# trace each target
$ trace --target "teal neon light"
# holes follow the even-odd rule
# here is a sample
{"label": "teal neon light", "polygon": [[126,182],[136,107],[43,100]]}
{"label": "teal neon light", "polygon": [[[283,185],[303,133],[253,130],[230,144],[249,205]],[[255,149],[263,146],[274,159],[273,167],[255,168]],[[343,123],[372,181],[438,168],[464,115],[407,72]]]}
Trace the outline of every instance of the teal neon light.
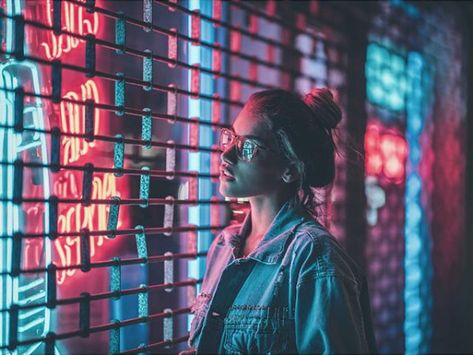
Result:
{"label": "teal neon light", "polygon": [[[188,157],[188,167],[190,171],[200,171],[200,152],[189,152]],[[188,209],[188,220],[190,224],[200,225],[200,206],[190,206]],[[200,46],[195,46],[190,43],[188,44],[189,64],[200,63]],[[191,98],[188,101],[189,113],[189,117],[201,117],[200,100],[196,100]],[[188,264],[188,276],[196,279],[200,278],[200,273],[199,260],[191,260]],[[200,10],[200,0],[191,0],[189,3],[189,10]],[[188,27],[189,31],[188,35],[191,36],[192,21],[192,17],[188,16]],[[191,70],[188,73],[188,87],[191,91]]]}
{"label": "teal neon light", "polygon": [[405,254],[404,258],[405,278],[404,298],[405,310],[404,330],[405,336],[405,350],[406,354],[430,353],[431,334],[432,330],[431,325],[431,280],[432,268],[430,250],[430,237],[427,231],[427,223],[425,219],[421,198],[422,192],[422,180],[420,174],[420,164],[422,157],[422,150],[420,144],[420,139],[424,123],[424,110],[429,89],[425,84],[429,82],[424,59],[419,53],[411,52],[408,57],[407,74],[408,81],[407,120],[406,138],[410,149],[407,160],[407,179],[405,199]]}
{"label": "teal neon light", "polygon": [[367,83],[367,95],[369,102],[375,105],[383,107],[395,112],[401,111],[405,109],[406,84],[405,67],[405,62],[403,57],[384,47],[376,43],[372,43],[368,44],[365,72]]}
{"label": "teal neon light", "polygon": [[[188,57],[189,64],[198,64],[203,67],[212,68],[212,61],[211,49],[193,45],[189,43],[188,47],[189,59]],[[210,173],[210,156],[208,153],[196,152],[190,152],[188,156],[188,169],[191,171],[205,172]],[[189,107],[189,117],[199,117],[201,120],[206,118],[210,119],[212,112],[212,107],[211,102],[191,98],[188,103]],[[189,211],[188,220],[190,224],[203,225],[210,223],[210,205],[204,206],[193,206],[189,207]],[[211,16],[212,12],[212,2],[208,1],[192,0],[189,3],[189,10],[197,10],[204,14]],[[199,146],[211,147],[213,143],[212,130],[210,127],[202,126],[199,129]],[[212,182],[208,179],[199,179],[198,184],[199,199],[210,199],[212,195]],[[200,74],[200,92],[210,95],[214,94],[214,81],[211,75]],[[201,260],[189,261],[188,276],[194,278],[201,278],[206,264]],[[197,234],[197,250],[199,251],[208,249],[212,234],[208,231],[199,231]],[[201,21],[201,36],[204,41],[214,42],[214,30],[212,24],[207,22]],[[189,34],[191,36],[192,20],[189,16],[188,21]],[[190,90],[191,88],[191,73],[189,70],[188,77],[188,84]]]}
{"label": "teal neon light", "polygon": [[[23,305],[34,301],[39,302],[45,301],[47,284],[45,277],[14,277],[7,275],[1,277],[0,288],[0,305],[2,309],[9,308],[13,304]],[[24,152],[31,150],[40,154],[40,163],[47,164],[47,153],[46,138],[44,134],[36,133],[30,136],[14,133],[12,129],[0,129],[0,149],[3,153],[1,157],[2,161],[14,162]],[[11,58],[0,64],[0,86],[9,89],[14,89],[22,85],[27,85],[26,89],[37,94],[41,94],[41,88],[38,68],[33,64],[27,61],[17,62]],[[10,270],[12,250],[12,240],[3,236],[12,236],[15,232],[19,231],[24,212],[19,206],[9,202],[1,202],[0,207],[0,235],[4,238],[0,238],[1,271],[5,272]],[[19,313],[18,336],[22,338],[44,336],[50,330],[51,322],[51,311],[45,307]],[[41,99],[35,98],[24,105],[23,118],[25,127],[30,127],[43,130],[45,125]],[[4,111],[0,117],[0,124],[12,127],[14,120],[14,94],[9,91],[0,91],[0,106]],[[1,165],[0,170],[0,197],[12,199],[13,183],[13,167]],[[9,319],[8,314],[0,313],[0,344],[6,345],[9,335]],[[6,5],[6,14],[11,16],[21,14],[23,10],[20,0],[7,0]],[[6,22],[6,48],[9,52],[13,51],[13,21],[9,19]],[[49,171],[44,167],[41,171],[43,197],[48,198],[50,193]],[[51,247],[50,240],[46,238],[43,241],[43,259],[46,265],[51,262]],[[37,350],[41,343],[17,348],[13,353],[29,354]],[[49,233],[49,209],[46,204],[43,214],[43,229],[45,233]]]}
{"label": "teal neon light", "polygon": [[[188,43],[188,64],[199,64],[201,67],[212,68],[212,54],[211,49]],[[205,119],[211,120],[212,114],[212,104],[208,100],[194,99],[188,99],[189,117],[199,117],[200,120]],[[211,160],[209,153],[197,152],[190,152],[188,155],[188,169],[191,171],[196,171],[204,173],[210,173]],[[210,205],[200,205],[198,206],[190,206],[188,210],[188,223],[198,225],[210,225]],[[201,259],[188,261],[188,277],[198,279],[202,278],[205,267],[205,260]],[[201,13],[208,16],[212,16],[212,1],[190,0],[188,4],[189,10],[197,10]],[[211,127],[201,126],[199,129],[199,135],[198,146],[211,147],[213,143],[213,133]],[[208,179],[198,179],[198,199],[210,199],[212,195],[212,182]],[[200,73],[200,93],[213,95],[215,83],[211,75],[204,74]],[[207,250],[211,243],[212,235],[209,231],[197,231],[197,250],[198,252]],[[201,21],[200,30],[201,38],[210,43],[214,43],[215,31],[212,24],[207,21]],[[188,35],[191,36],[192,22],[191,15],[188,18]],[[190,70],[188,76],[188,87],[191,92],[191,82],[192,78]],[[188,317],[188,328],[190,325],[191,317]]]}

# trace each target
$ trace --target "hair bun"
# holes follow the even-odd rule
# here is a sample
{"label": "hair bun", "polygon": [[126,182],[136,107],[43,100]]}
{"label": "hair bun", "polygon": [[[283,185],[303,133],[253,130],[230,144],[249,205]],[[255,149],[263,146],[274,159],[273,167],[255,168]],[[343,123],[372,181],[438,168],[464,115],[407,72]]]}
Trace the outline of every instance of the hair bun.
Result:
{"label": "hair bun", "polygon": [[330,129],[334,129],[342,119],[342,114],[340,108],[334,100],[333,95],[329,89],[325,88],[314,88],[304,96],[303,100],[307,106],[311,109],[318,123],[324,127]]}

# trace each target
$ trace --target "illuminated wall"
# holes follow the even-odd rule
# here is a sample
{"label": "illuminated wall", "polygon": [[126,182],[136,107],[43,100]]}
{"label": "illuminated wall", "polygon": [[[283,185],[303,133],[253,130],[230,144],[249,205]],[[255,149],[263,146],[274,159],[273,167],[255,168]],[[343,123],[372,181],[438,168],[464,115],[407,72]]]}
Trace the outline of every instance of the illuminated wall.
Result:
{"label": "illuminated wall", "polygon": [[[304,92],[315,86],[330,86],[342,105],[345,95],[343,33],[318,26],[314,19],[323,17],[323,9],[314,1],[293,9],[275,1],[260,3],[231,3],[219,1],[153,1],[121,2],[70,0],[60,2],[49,0],[39,2],[2,0],[0,97],[2,110],[0,136],[2,149],[1,170],[1,322],[0,345],[3,352],[28,353],[33,351],[67,353],[79,348],[88,353],[173,352],[184,348],[191,316],[189,306],[198,292],[205,267],[205,254],[213,238],[225,225],[241,220],[248,207],[245,201],[226,201],[218,194],[218,174],[219,152],[216,147],[219,128],[230,124],[252,92],[279,86]],[[299,22],[298,28],[280,15],[288,11]],[[324,192],[324,210],[330,210],[330,192]],[[344,184],[335,184],[342,192]],[[337,163],[343,168],[343,157]]]}
{"label": "illuminated wall", "polygon": [[[466,80],[460,78],[459,71],[467,65],[460,49],[462,41],[460,25],[454,25],[448,6],[430,10],[400,1],[380,4],[372,22],[367,50],[366,71],[367,111],[369,118],[365,135],[367,216],[369,227],[366,253],[374,322],[379,350],[383,353],[424,353],[434,351],[460,351],[466,342],[461,330],[465,317],[459,314],[465,306],[459,281],[463,271],[460,266],[449,265],[450,273],[457,276],[450,279],[445,275],[445,261],[458,254],[460,246],[466,240],[463,230],[465,202],[460,197],[465,188],[463,179],[465,156],[461,148],[466,137],[458,129],[455,134],[451,131],[465,121],[465,96]],[[439,157],[448,150],[455,161]],[[454,289],[457,303],[446,301]],[[444,214],[434,213],[441,210],[453,218],[448,222]],[[440,176],[450,175],[448,185]],[[451,322],[445,321],[451,313]],[[450,192],[446,192],[446,186],[450,186]],[[457,210],[454,218],[452,210]]]}

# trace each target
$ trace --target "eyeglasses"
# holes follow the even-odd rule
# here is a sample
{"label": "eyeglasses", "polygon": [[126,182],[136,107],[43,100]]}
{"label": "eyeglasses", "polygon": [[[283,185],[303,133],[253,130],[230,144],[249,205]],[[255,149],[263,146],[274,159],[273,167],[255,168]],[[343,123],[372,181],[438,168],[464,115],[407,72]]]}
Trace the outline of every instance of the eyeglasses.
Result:
{"label": "eyeglasses", "polygon": [[238,156],[241,159],[248,162],[252,160],[256,155],[259,149],[271,151],[277,153],[279,153],[272,149],[263,146],[259,144],[254,140],[250,138],[237,135],[231,130],[226,128],[222,128],[220,132],[219,146],[222,151],[224,151],[230,146],[236,142],[236,145]]}

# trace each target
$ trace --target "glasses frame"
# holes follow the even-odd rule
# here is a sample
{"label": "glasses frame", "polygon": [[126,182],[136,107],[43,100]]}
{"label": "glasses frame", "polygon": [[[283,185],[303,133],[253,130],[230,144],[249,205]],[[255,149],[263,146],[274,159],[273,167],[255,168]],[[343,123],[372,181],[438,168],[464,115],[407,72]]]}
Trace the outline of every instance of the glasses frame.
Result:
{"label": "glasses frame", "polygon": [[[264,146],[260,144],[253,139],[249,137],[240,136],[236,134],[233,130],[226,128],[221,128],[219,138],[219,149],[223,152],[230,146],[232,146],[236,141],[236,145],[238,157],[242,160],[249,162],[253,160],[257,154],[259,149],[264,150],[271,151],[271,152],[279,154],[279,152],[273,149]],[[251,158],[249,159],[244,158],[242,152],[242,148],[246,141],[250,142],[255,146],[253,154]],[[231,142],[227,144],[226,148],[222,148],[222,138],[225,132],[232,137]]]}

